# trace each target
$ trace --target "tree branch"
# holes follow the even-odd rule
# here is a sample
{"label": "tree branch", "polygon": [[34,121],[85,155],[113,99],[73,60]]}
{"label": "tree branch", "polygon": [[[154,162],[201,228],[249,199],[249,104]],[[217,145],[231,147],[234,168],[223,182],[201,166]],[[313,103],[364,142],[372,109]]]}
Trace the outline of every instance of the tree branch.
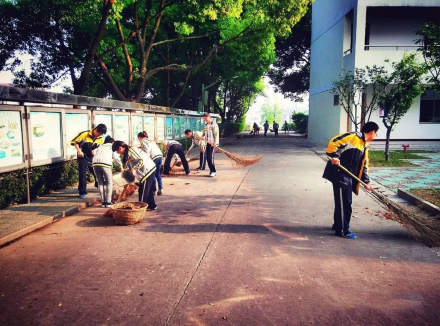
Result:
{"label": "tree branch", "polygon": [[211,32],[204,35],[187,37],[171,39],[157,42],[152,45],[153,47],[156,46],[167,43],[178,41],[188,40],[204,38],[217,33],[220,31],[213,31],[215,32]]}

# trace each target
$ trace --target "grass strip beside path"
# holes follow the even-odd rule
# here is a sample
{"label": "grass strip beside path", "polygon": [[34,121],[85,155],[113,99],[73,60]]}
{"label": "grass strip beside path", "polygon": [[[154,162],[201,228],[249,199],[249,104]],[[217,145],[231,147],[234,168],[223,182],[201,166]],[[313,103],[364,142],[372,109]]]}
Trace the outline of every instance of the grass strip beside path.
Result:
{"label": "grass strip beside path", "polygon": [[429,202],[438,207],[440,207],[440,189],[410,189],[409,191],[419,197]]}
{"label": "grass strip beside path", "polygon": [[370,163],[370,167],[413,167],[417,165],[415,165],[403,160],[406,159],[426,159],[426,157],[416,155],[416,153],[430,153],[427,151],[417,150],[413,150],[406,153],[402,151],[390,151],[390,160],[386,162],[384,151],[370,151],[369,153]]}

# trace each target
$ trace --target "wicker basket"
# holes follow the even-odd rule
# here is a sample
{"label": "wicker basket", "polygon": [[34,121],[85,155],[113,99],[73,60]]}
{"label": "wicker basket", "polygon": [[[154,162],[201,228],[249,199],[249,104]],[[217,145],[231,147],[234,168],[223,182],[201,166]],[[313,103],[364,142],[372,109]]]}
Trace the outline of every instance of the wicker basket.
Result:
{"label": "wicker basket", "polygon": [[138,223],[143,221],[146,211],[148,204],[143,202],[123,202],[125,203],[120,203],[113,205],[112,209],[113,218],[115,223],[119,225],[130,225]]}

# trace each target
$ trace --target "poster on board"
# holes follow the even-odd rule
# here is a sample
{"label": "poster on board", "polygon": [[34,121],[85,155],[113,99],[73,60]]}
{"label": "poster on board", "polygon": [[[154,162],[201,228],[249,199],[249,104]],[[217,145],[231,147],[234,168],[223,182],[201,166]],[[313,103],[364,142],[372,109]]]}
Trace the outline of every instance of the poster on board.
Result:
{"label": "poster on board", "polygon": [[191,118],[190,121],[190,129],[194,131],[197,131],[196,120],[195,118]]}
{"label": "poster on board", "polygon": [[63,156],[62,139],[61,117],[61,113],[57,112],[40,112],[34,111],[30,113],[30,121],[31,129],[30,127],[33,160],[36,161],[46,160]]}
{"label": "poster on board", "polygon": [[112,115],[110,114],[96,114],[94,118],[94,127],[95,127],[99,124],[105,124],[107,128],[107,133],[103,135],[104,138],[109,135],[114,138],[112,122]]}
{"label": "poster on board", "polygon": [[22,134],[23,136],[22,128],[21,111],[0,111],[0,167],[4,167],[11,166],[23,163],[23,143]]}
{"label": "poster on board", "polygon": [[89,125],[89,117],[87,113],[65,113],[66,127],[66,149],[68,157],[72,156],[76,157],[77,152],[73,145],[71,147],[70,141],[76,137],[80,133],[91,129]]}
{"label": "poster on board", "polygon": [[157,140],[159,141],[163,141],[165,138],[165,118],[163,117],[157,117]]}
{"label": "poster on board", "polygon": [[129,116],[127,115],[114,115],[114,137],[112,137],[116,140],[120,140],[128,144],[130,136],[129,135]]}
{"label": "poster on board", "polygon": [[144,130],[147,132],[149,140],[150,139],[155,139],[155,129],[154,120],[154,116],[145,116],[144,119]]}
{"label": "poster on board", "polygon": [[174,117],[174,139],[179,139],[180,137],[180,118],[178,117]]}
{"label": "poster on board", "polygon": [[141,116],[133,115],[132,118],[132,145],[135,146],[139,146],[140,144],[138,138],[138,134],[143,131],[143,117]]}
{"label": "poster on board", "polygon": [[166,120],[166,139],[172,139],[173,133],[173,118],[171,117],[167,117]]}
{"label": "poster on board", "polygon": [[185,137],[186,124],[186,120],[185,117],[181,117],[180,120],[180,135],[181,137]]}

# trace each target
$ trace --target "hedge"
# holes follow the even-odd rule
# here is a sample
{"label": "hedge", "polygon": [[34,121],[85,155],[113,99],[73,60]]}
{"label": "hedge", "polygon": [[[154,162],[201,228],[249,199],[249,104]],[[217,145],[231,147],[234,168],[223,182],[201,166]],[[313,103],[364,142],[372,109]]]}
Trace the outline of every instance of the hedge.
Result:
{"label": "hedge", "polygon": [[219,123],[218,126],[219,124],[220,137],[226,137],[233,134],[241,132],[245,129],[246,125],[246,123],[245,122],[242,122],[238,123]]}

